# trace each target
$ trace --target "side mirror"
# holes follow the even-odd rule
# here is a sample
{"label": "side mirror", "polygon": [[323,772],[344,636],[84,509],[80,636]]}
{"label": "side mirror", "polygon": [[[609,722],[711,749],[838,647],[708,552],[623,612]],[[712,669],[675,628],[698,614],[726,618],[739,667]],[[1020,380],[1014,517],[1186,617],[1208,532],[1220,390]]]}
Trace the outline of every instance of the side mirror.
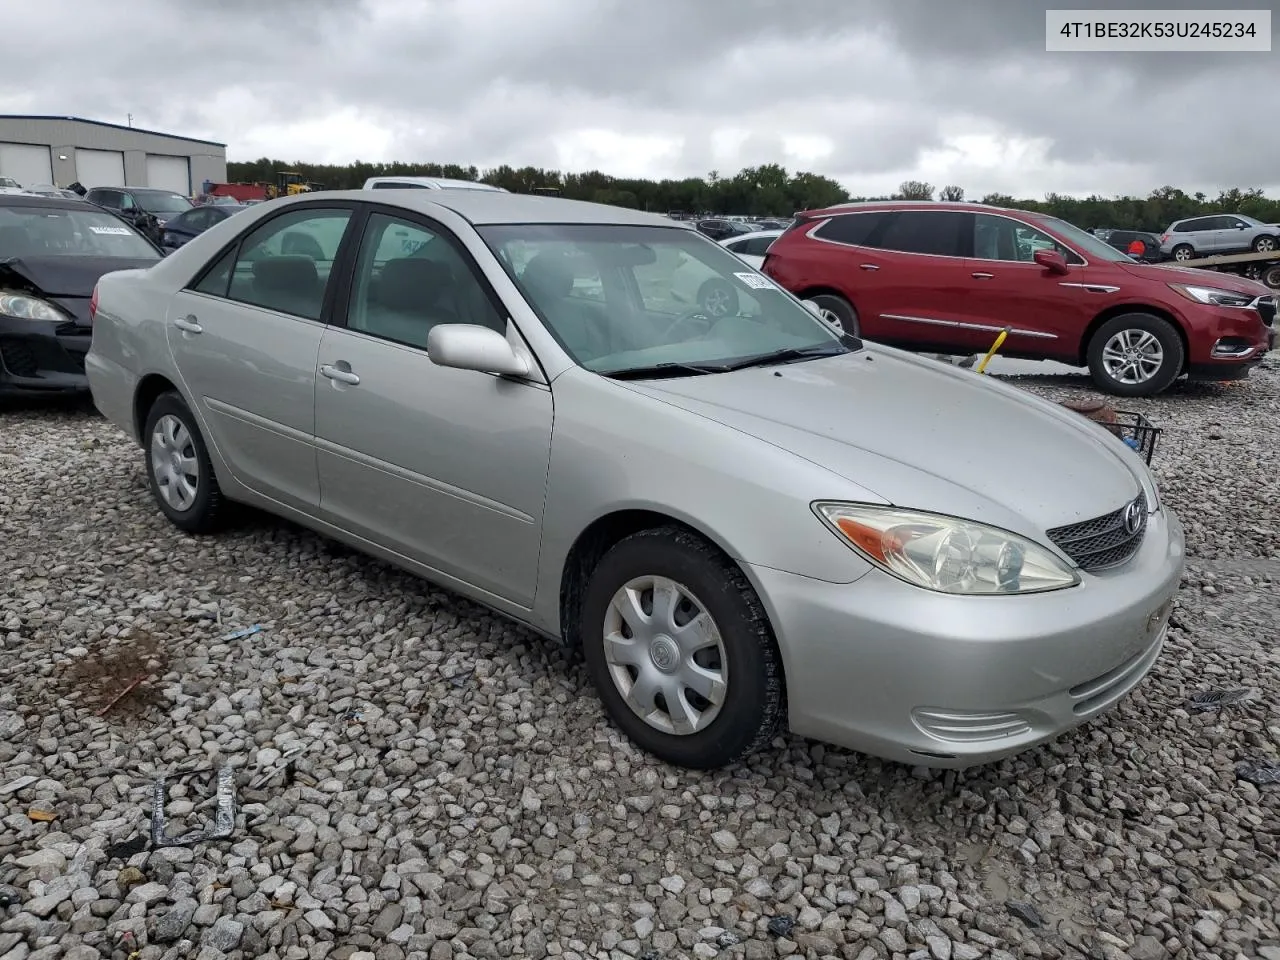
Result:
{"label": "side mirror", "polygon": [[1056,274],[1065,274],[1069,272],[1067,261],[1061,252],[1056,250],[1044,249],[1034,251],[1033,258],[1035,263]]}
{"label": "side mirror", "polygon": [[517,354],[502,334],[492,329],[471,324],[442,324],[430,329],[427,342],[428,357],[436,364],[445,367],[509,376],[526,377],[530,372],[529,364]]}

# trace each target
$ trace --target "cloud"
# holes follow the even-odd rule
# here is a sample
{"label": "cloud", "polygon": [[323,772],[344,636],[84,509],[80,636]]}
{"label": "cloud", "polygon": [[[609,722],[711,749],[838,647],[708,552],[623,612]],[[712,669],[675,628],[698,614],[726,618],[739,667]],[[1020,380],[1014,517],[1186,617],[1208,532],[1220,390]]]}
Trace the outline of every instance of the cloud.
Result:
{"label": "cloud", "polygon": [[[888,194],[904,179],[961,184],[969,194],[1143,193],[1166,183],[1211,193],[1228,186],[1258,186],[1280,193],[1280,134],[1253,91],[1275,85],[1271,54],[1046,54],[1044,6],[1023,0],[892,0],[807,0],[790,3],[760,0],[399,0],[223,0],[199,10],[168,0],[130,0],[129,43],[103,42],[121,23],[109,5],[46,0],[5,12],[7,37],[48,37],[49,23],[75,25],[57,34],[57,43],[7,43],[6,72],[25,81],[0,87],[0,112],[67,114],[118,122],[132,112],[135,125],[227,142],[232,160],[271,156],[288,162],[433,161],[486,167],[506,163],[649,177],[683,177],[773,162],[834,176],[856,195]],[[1204,1],[1127,2],[1126,7],[1203,8]],[[1053,8],[1099,6],[1054,0]]]}

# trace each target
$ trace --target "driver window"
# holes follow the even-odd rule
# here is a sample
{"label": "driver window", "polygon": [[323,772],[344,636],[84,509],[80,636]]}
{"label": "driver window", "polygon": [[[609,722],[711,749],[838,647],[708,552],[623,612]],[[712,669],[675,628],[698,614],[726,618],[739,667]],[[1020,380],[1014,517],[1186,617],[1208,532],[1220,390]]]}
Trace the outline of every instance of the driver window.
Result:
{"label": "driver window", "polygon": [[974,219],[974,258],[1000,261],[1033,263],[1036,250],[1044,249],[1059,251],[1070,262],[1078,262],[1075,254],[1041,231],[1021,222],[1004,217],[978,213]]}
{"label": "driver window", "polygon": [[121,197],[120,209],[127,211],[137,209],[134,200],[131,195],[123,194]]}

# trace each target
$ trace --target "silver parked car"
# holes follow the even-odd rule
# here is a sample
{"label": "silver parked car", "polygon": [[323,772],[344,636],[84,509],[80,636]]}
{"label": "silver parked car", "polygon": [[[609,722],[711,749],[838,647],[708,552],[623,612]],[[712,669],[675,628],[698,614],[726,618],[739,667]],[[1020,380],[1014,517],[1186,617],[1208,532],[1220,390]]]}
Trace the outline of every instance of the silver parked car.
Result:
{"label": "silver parked car", "polygon": [[1275,252],[1280,246],[1280,225],[1266,224],[1249,216],[1234,214],[1190,218],[1173,222],[1160,237],[1160,251],[1178,262],[1202,257],[1245,252]]}
{"label": "silver parked car", "polygon": [[[767,744],[784,724],[796,733],[913,764],[960,768],[1022,751],[1115,705],[1157,661],[1184,561],[1182,527],[1161,501],[1145,463],[1119,440],[1078,415],[997,381],[843,334],[721,246],[662,216],[572,201],[447,188],[439,191],[337,192],[272,200],[214,226],[152,268],[108,274],[98,283],[88,375],[98,409],[141,443],[154,500],[176,526],[197,534],[215,530],[231,500],[290,518],[453,589],[581,650],[609,717],[642,747],[680,766],[717,767]],[[689,257],[735,288],[735,311],[716,318],[672,294],[673,277]]]}

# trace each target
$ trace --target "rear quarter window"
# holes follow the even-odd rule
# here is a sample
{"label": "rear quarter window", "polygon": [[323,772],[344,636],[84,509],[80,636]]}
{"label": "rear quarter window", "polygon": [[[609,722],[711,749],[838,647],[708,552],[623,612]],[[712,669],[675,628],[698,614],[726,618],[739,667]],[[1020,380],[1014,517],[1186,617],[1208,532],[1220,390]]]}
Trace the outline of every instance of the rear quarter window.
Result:
{"label": "rear quarter window", "polygon": [[842,214],[834,216],[814,233],[815,237],[832,242],[853,245],[867,245],[884,221],[887,214],[881,212]]}

